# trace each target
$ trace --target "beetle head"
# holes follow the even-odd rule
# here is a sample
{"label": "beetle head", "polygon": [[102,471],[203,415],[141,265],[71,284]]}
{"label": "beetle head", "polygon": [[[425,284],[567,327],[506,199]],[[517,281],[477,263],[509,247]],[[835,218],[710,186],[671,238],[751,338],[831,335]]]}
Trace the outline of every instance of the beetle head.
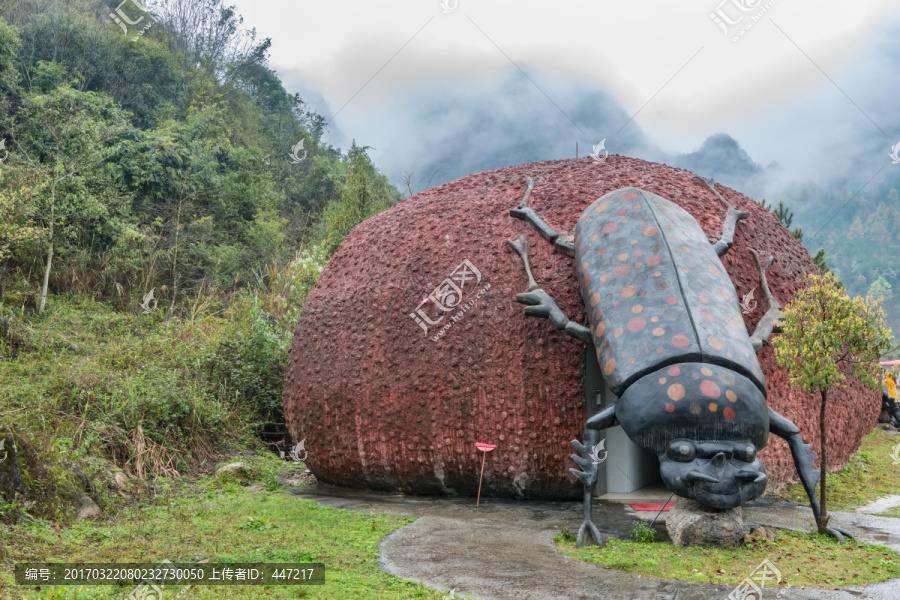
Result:
{"label": "beetle head", "polygon": [[630,438],[639,446],[659,457],[661,476],[667,487],[680,496],[693,499],[713,509],[734,507],[760,496],[766,488],[766,474],[756,455],[767,443],[769,432],[769,415],[764,393],[753,381],[729,368],[706,363],[681,363],[662,368],[641,378],[629,387],[616,403],[616,416]]}
{"label": "beetle head", "polygon": [[757,448],[751,441],[697,442],[684,439],[677,439],[670,442],[664,453],[660,455],[660,473],[667,487],[680,496],[693,499],[706,506],[719,509],[736,507],[763,494],[766,488],[767,478],[764,468],[756,456]]}

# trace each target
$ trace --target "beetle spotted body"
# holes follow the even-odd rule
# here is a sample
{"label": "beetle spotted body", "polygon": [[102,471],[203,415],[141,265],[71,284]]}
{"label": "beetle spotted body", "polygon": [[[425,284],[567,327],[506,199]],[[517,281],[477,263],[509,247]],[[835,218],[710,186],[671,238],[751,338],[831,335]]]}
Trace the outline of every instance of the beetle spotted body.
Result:
{"label": "beetle spotted body", "polygon": [[[720,260],[695,220],[683,209],[660,196],[630,187],[605,195],[586,209],[576,223],[575,261],[598,363],[612,392],[621,399],[615,415],[633,442],[670,462],[663,465],[661,475],[670,489],[716,508],[732,507],[763,494],[766,478],[755,452],[766,444],[768,429],[764,378],[740,312],[737,294]],[[711,448],[724,449],[732,477],[727,477],[721,465],[703,468],[702,461],[718,455],[698,455],[693,440],[716,441]],[[704,473],[706,481],[687,482],[690,472]]]}
{"label": "beetle spotted body", "polygon": [[[577,537],[580,546],[589,535],[602,544],[602,537],[590,517],[591,491],[598,478],[598,466],[589,458],[599,430],[619,424],[634,443],[659,457],[662,481],[673,493],[716,509],[736,507],[764,493],[767,479],[756,453],[766,445],[770,431],[786,439],[815,514],[820,513],[814,491],[819,476],[813,468],[815,454],[802,442],[797,427],[767,407],[765,379],[755,353],[776,327],[781,308],[768,288],[764,271],[752,250],[770,307],[751,337],[745,328],[735,288],[719,258],[731,247],[736,223],[749,215],[729,206],[721,240],[711,245],[696,220],[682,208],[660,196],[630,186],[610,193],[588,206],[577,221],[573,245],[564,239],[527,206],[535,181],[531,179],[524,200],[510,215],[531,222],[543,237],[573,258],[590,327],[571,322],[534,280],[527,257],[527,243],[524,237],[509,243],[523,259],[529,279],[529,291],[516,296],[528,316],[548,318],[555,326],[587,344],[617,402],[587,419],[585,445],[573,440],[578,454],[571,457],[583,470],[570,469],[585,484],[585,521]],[[848,533],[832,528],[831,533],[840,538]]]}

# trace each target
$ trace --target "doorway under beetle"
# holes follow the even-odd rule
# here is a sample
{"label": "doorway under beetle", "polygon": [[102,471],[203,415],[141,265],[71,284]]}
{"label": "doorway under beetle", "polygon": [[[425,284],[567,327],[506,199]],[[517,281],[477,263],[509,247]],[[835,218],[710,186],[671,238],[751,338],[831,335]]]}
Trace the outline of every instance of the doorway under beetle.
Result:
{"label": "doorway under beetle", "polygon": [[[608,457],[600,466],[600,472],[594,495],[602,496],[611,495],[617,500],[626,500],[630,497],[636,500],[644,500],[651,496],[669,496],[659,474],[659,463],[657,457],[634,444],[620,426],[600,431],[600,440],[606,440],[605,449]],[[588,417],[605,407],[615,403],[617,399],[606,384],[594,355],[585,351],[585,399]]]}

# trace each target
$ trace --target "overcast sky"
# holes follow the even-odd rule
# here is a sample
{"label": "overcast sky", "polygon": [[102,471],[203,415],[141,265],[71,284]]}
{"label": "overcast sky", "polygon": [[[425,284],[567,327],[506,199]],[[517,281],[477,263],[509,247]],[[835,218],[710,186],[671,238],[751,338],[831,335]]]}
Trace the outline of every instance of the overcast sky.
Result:
{"label": "overcast sky", "polygon": [[897,113],[897,35],[900,31],[900,1],[880,0],[850,3],[833,0],[626,0],[499,1],[444,0],[451,10],[445,14],[438,0],[232,0],[248,25],[272,40],[271,61],[291,92],[299,92],[332,122],[332,143],[346,147],[350,133],[360,143],[374,146],[373,158],[399,140],[417,135],[417,122],[409,118],[411,99],[436,94],[451,98],[465,90],[484,88],[521,69],[531,77],[543,122],[584,143],[609,136],[607,147],[614,151],[616,130],[598,131],[572,117],[561,81],[604,90],[619,102],[627,115],[620,124],[643,132],[668,152],[694,151],[707,136],[720,131],[733,135],[761,165],[777,161],[798,177],[810,176],[850,137],[862,137],[886,159],[891,145],[900,140],[900,119],[888,119],[882,115]]}

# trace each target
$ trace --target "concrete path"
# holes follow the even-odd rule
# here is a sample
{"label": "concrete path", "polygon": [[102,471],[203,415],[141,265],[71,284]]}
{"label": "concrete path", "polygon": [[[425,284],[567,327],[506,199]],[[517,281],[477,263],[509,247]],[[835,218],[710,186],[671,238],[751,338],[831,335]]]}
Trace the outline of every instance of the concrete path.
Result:
{"label": "concrete path", "polygon": [[[402,578],[420,581],[432,589],[455,592],[455,596],[491,600],[725,600],[746,573],[735,577],[734,586],[729,587],[666,581],[617,571],[571,559],[556,552],[553,538],[564,525],[575,531],[580,524],[580,502],[547,502],[486,499],[476,512],[470,498],[418,497],[347,490],[320,485],[291,488],[294,495],[334,507],[363,512],[379,512],[420,517],[413,523],[398,530],[381,541],[381,565],[387,572]],[[861,541],[879,543],[900,551],[900,520],[852,513],[832,513],[832,523],[851,531]],[[790,588],[780,597],[785,600],[896,600],[900,597],[900,579],[869,586],[828,590],[813,588]],[[745,506],[745,521],[809,531],[812,521],[810,511],[785,502],[764,500]],[[632,522],[623,505],[603,503],[595,508],[595,520],[604,532],[623,537],[631,530]],[[781,588],[765,588],[762,600],[774,600]]]}

